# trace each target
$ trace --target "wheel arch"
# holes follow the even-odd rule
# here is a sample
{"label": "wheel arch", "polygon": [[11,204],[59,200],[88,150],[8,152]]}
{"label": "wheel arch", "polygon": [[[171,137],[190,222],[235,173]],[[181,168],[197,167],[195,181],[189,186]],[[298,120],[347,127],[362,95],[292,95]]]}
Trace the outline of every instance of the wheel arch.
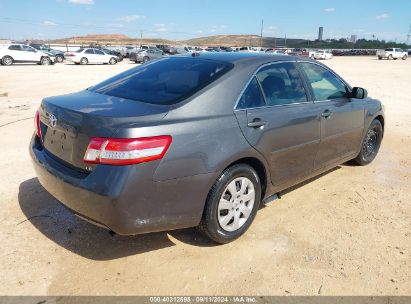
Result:
{"label": "wheel arch", "polygon": [[262,161],[257,158],[253,157],[243,157],[231,163],[225,167],[222,171],[223,172],[228,168],[234,165],[239,164],[246,164],[252,167],[257,173],[261,183],[261,198],[262,200],[265,196],[267,189],[267,187],[268,177],[266,168]]}
{"label": "wheel arch", "polygon": [[381,124],[382,126],[383,132],[382,136],[384,135],[385,123],[385,121],[383,115],[379,114],[381,115],[377,115],[374,119],[378,120]]}

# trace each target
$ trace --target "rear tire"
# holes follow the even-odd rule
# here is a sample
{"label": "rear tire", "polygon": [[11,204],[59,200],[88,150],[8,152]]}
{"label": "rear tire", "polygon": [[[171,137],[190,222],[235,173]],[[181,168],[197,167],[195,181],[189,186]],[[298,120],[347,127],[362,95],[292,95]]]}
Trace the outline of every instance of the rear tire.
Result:
{"label": "rear tire", "polygon": [[378,60],[382,60],[382,56],[378,56]]}
{"label": "rear tire", "polygon": [[109,64],[113,65],[117,63],[117,61],[114,57],[109,60]]}
{"label": "rear tire", "polygon": [[204,235],[216,242],[222,244],[228,243],[240,237],[249,228],[255,217],[261,201],[261,186],[259,177],[255,170],[250,166],[246,164],[238,164],[230,167],[223,172],[212,187],[207,198],[201,222],[198,228]]}
{"label": "rear tire", "polygon": [[402,58],[402,60],[406,60],[407,59],[407,55],[404,55]]}
{"label": "rear tire", "polygon": [[375,158],[379,150],[383,136],[383,128],[381,122],[375,118],[372,122],[365,135],[361,144],[361,150],[358,155],[353,161],[358,165],[362,166],[367,165],[372,162]]}
{"label": "rear tire", "polygon": [[6,66],[9,66],[13,64],[14,62],[13,58],[9,56],[4,56],[2,59],[2,64]]}
{"label": "rear tire", "polygon": [[146,62],[150,61],[150,58],[146,56],[143,58],[143,63],[147,63]]}
{"label": "rear tire", "polygon": [[391,55],[389,55],[387,59],[389,60],[394,58],[393,57],[392,55]]}
{"label": "rear tire", "polygon": [[88,59],[84,57],[82,59],[81,57],[80,64],[83,65],[87,65],[88,63]]}

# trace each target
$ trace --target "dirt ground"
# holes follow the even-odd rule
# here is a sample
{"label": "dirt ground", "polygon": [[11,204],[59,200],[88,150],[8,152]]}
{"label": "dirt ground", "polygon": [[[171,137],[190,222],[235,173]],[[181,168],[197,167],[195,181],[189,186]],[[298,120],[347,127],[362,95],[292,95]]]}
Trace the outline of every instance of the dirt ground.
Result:
{"label": "dirt ground", "polygon": [[0,94],[9,93],[4,97],[0,97],[0,136],[2,140],[0,166],[0,294],[15,295],[282,295],[411,295],[411,60],[379,61],[372,57],[341,57],[325,62],[353,85],[367,88],[371,96],[382,99],[386,107],[387,121],[385,136],[379,155],[373,163],[366,167],[343,165],[284,194],[282,199],[260,211],[247,234],[229,245],[215,246],[192,229],[128,237],[111,236],[108,232],[81,220],[62,207],[39,184],[29,159],[28,144],[33,131],[33,116],[42,98],[80,90],[133,66],[126,61],[114,66],[77,66],[69,64],[58,64],[54,66],[21,65],[8,67],[0,66]]}

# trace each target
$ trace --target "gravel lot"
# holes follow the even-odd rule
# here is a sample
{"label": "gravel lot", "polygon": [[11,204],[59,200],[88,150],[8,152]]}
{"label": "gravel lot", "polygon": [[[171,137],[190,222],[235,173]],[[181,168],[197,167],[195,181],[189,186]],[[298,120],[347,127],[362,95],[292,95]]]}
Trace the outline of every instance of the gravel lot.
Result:
{"label": "gravel lot", "polygon": [[114,66],[77,66],[69,64],[58,64],[53,66],[19,65],[8,67],[0,66],[0,93],[9,93],[0,99],[0,135],[3,141],[0,165],[1,176],[0,189],[0,294],[17,295],[181,295],[185,294],[262,295],[411,295],[411,60],[379,61],[372,57],[341,57],[325,62],[353,85],[368,88],[370,96],[380,98],[386,106],[387,122],[385,135],[380,153],[374,162],[365,168],[343,165],[284,194],[282,199],[261,210],[247,234],[233,243],[216,247],[192,229],[128,237],[111,236],[107,232],[76,217],[61,206],[41,186],[35,176],[28,154],[28,144],[33,131],[33,117],[42,97],[77,91],[134,66],[128,60]]}

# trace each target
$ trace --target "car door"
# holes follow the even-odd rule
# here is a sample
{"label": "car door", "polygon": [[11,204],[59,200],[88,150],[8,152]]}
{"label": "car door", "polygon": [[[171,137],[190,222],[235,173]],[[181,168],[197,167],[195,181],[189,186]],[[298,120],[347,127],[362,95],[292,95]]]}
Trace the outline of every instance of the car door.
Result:
{"label": "car door", "polygon": [[22,45],[22,51],[24,54],[24,56],[28,62],[39,62],[41,58],[40,52],[34,48],[26,45]]}
{"label": "car door", "polygon": [[95,51],[92,49],[86,49],[84,52],[84,54],[87,59],[89,63],[96,63],[96,58]]}
{"label": "car door", "polygon": [[109,56],[104,53],[103,51],[95,49],[94,51],[95,55],[95,62],[98,63],[107,63],[109,60]]}
{"label": "car door", "polygon": [[18,62],[21,61],[25,61],[25,57],[21,47],[21,45],[10,45],[8,48],[8,52],[6,53],[12,57],[14,61]]}
{"label": "car door", "polygon": [[362,137],[364,126],[365,104],[364,100],[350,98],[350,88],[346,83],[326,67],[312,62],[299,62],[314,97],[314,102],[320,110],[321,140],[316,158],[314,168],[318,169],[334,164],[339,160],[358,153]]}
{"label": "car door", "polygon": [[242,131],[249,143],[265,157],[270,166],[271,179],[274,186],[278,186],[286,184],[291,184],[310,174],[313,168],[313,164],[320,140],[320,129],[318,117],[318,110],[310,99],[300,73],[294,62],[280,62],[267,65],[259,69],[248,85],[238,102],[237,109],[246,109],[237,113]]}

